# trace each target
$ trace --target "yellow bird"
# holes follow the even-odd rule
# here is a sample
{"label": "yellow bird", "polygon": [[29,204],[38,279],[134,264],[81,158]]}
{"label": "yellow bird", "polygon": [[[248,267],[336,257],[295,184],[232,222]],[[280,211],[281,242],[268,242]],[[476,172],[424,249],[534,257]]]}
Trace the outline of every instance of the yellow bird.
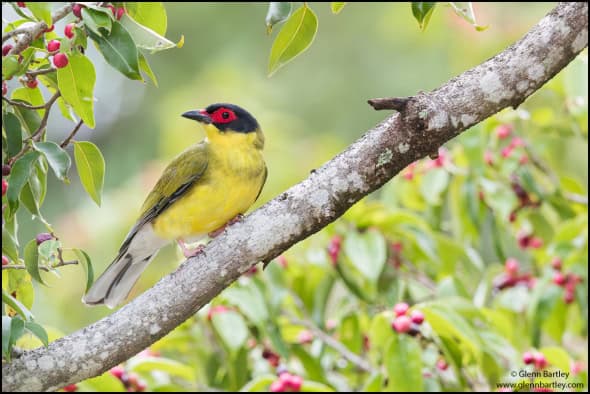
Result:
{"label": "yellow bird", "polygon": [[140,217],[128,234],[113,262],[95,282],[81,301],[90,305],[105,304],[112,309],[124,300],[158,250],[173,240],[177,240],[186,257],[198,253],[200,249],[191,252],[184,246],[184,241],[195,241],[219,229],[248,210],[258,197],[267,178],[267,170],[262,153],[264,137],[256,119],[241,107],[230,104],[212,104],[205,109],[186,112],[181,116],[202,123],[206,133],[204,140],[186,149],[169,164],[143,204]]}

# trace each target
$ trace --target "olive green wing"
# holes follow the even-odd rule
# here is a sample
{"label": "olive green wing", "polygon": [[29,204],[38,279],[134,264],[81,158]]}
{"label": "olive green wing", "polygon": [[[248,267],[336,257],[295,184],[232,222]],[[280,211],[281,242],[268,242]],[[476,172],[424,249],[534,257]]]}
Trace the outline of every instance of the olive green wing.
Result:
{"label": "olive green wing", "polygon": [[125,252],[129,244],[139,229],[145,224],[151,221],[180,198],[197,182],[201,179],[207,168],[208,164],[208,145],[204,143],[200,143],[187,149],[174,159],[165,169],[159,180],[148,195],[141,209],[141,214],[138,220],[127,236],[120,249],[119,254]]}
{"label": "olive green wing", "polygon": [[264,174],[263,179],[261,183],[260,188],[256,197],[254,201],[257,201],[262,191],[264,186],[267,179],[268,174],[268,170],[266,165],[264,165]]}

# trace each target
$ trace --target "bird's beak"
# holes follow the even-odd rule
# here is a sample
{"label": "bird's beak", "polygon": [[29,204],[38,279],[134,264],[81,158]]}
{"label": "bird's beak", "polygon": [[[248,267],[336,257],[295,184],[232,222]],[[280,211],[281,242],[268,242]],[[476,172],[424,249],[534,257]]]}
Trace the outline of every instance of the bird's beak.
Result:
{"label": "bird's beak", "polygon": [[201,123],[207,124],[211,124],[211,119],[208,113],[204,110],[192,110],[194,111],[189,111],[182,114],[183,117],[197,121]]}

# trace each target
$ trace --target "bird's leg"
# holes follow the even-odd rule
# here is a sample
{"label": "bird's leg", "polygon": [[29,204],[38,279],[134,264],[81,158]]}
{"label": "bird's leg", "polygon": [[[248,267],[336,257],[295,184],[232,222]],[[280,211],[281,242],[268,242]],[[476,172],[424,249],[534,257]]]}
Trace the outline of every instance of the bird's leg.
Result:
{"label": "bird's leg", "polygon": [[227,227],[232,225],[242,220],[244,216],[243,214],[238,214],[233,218],[228,221],[228,222],[218,229],[213,231],[209,233],[208,234],[210,238],[214,238],[220,235]]}
{"label": "bird's leg", "polygon": [[181,239],[178,239],[177,242],[182,251],[185,258],[193,257],[201,253],[202,253],[203,249],[204,249],[205,245],[200,245],[195,248],[191,248],[187,247],[185,242]]}

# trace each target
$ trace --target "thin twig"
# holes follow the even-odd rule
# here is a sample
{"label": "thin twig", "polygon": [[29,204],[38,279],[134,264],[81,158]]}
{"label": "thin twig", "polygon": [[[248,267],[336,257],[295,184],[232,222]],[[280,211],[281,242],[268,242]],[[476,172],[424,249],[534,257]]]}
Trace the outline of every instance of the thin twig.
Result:
{"label": "thin twig", "polygon": [[[67,261],[61,262],[51,267],[41,266],[37,267],[41,270],[46,271],[44,272],[49,272],[53,269],[58,268],[64,266],[73,265],[77,265],[80,263],[76,260],[71,260],[73,261]],[[10,264],[8,265],[3,265],[1,270],[10,269],[25,270],[27,266],[23,265],[14,265]]]}
{"label": "thin twig", "polygon": [[25,74],[30,77],[34,77],[38,75],[48,74],[56,71],[57,69],[53,67],[49,67],[51,68],[47,68],[30,71],[26,72]]}
{"label": "thin twig", "polygon": [[61,148],[65,148],[70,142],[75,135],[84,123],[82,119],[81,118],[74,128],[70,133],[64,140],[60,145]]}
{"label": "thin twig", "polygon": [[[28,141],[36,142],[40,140],[46,127],[50,111],[52,106],[61,94],[58,90],[45,104],[42,108],[45,108],[45,112],[40,124],[37,130],[27,138],[23,142],[30,142]],[[21,150],[14,156],[10,158],[7,162],[8,165],[11,165],[28,151],[30,150],[30,145],[25,143]]]}
{"label": "thin twig", "polygon": [[[18,54],[28,47],[29,47],[35,38],[46,31],[49,27],[43,20],[30,26],[15,29],[10,32],[7,32],[2,38],[2,42],[6,41],[9,38],[17,35],[22,36],[18,39],[15,39],[15,46],[10,50],[9,55]],[[55,12],[52,16],[52,22],[53,24],[62,19],[71,12],[73,3],[69,3]]]}
{"label": "thin twig", "polygon": [[11,100],[5,97],[1,98],[9,104],[14,106],[18,106],[25,109],[32,110],[46,109],[47,107],[47,103],[40,105],[34,106],[27,104],[23,102]]}
{"label": "thin twig", "polygon": [[375,370],[367,361],[356,354],[347,349],[346,346],[328,334],[323,331],[310,321],[305,319],[301,319],[294,317],[290,317],[291,323],[303,326],[310,330],[314,335],[328,346],[335,350],[344,358],[353,364],[359,369],[366,372],[371,372]]}

